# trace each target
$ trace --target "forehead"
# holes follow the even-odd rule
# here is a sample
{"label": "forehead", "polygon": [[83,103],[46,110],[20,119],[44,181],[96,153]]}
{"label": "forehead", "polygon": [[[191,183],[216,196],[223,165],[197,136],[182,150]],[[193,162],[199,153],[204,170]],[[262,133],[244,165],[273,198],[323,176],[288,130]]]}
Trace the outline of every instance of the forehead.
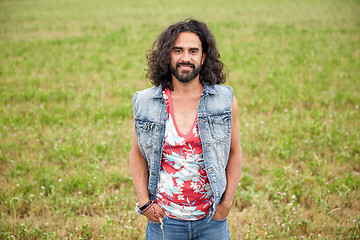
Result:
{"label": "forehead", "polygon": [[174,43],[174,47],[189,48],[195,48],[202,49],[202,45],[200,40],[197,34],[190,32],[180,32],[175,42]]}

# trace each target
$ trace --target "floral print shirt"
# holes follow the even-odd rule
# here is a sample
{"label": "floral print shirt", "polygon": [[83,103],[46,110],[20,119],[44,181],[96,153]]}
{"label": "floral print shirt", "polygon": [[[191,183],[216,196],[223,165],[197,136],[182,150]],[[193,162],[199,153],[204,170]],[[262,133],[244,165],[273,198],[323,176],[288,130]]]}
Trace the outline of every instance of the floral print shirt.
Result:
{"label": "floral print shirt", "polygon": [[169,89],[165,89],[162,93],[165,98],[168,116],[166,123],[166,129],[164,141],[163,151],[157,197],[157,202],[164,210],[169,217],[185,220],[196,220],[202,218],[208,213],[210,208],[213,203],[213,193],[206,173],[201,142],[199,135],[196,117],[190,131],[184,136],[178,129],[174,117],[171,99],[171,94]]}

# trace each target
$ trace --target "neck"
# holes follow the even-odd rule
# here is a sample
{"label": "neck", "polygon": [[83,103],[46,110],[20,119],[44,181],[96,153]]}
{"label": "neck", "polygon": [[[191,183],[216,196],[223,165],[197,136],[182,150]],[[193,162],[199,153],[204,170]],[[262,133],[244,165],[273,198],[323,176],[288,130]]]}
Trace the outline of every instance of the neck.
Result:
{"label": "neck", "polygon": [[201,95],[203,91],[203,86],[199,79],[199,76],[198,76],[190,82],[189,83],[185,83],[181,82],[173,76],[172,75],[172,79],[173,89],[172,94],[180,95],[184,96],[189,95],[199,94]]}

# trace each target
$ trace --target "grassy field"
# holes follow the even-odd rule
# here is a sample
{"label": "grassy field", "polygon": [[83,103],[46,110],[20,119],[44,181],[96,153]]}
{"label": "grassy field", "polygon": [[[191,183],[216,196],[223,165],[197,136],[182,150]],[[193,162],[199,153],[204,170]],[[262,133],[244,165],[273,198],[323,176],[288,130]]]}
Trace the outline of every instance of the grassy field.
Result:
{"label": "grassy field", "polygon": [[243,156],[243,175],[228,219],[232,239],[360,239],[360,2],[356,0],[303,0],[181,1],[141,0],[137,1],[25,0],[0,0],[0,239],[145,239],[146,218],[136,215],[134,208],[137,200],[130,177],[129,158],[133,125],[131,100],[133,92],[151,86],[145,78],[145,53],[160,32],[170,24],[188,17],[193,17],[207,22],[216,37],[221,56],[230,74],[227,84],[234,88],[240,110],[239,115]]}

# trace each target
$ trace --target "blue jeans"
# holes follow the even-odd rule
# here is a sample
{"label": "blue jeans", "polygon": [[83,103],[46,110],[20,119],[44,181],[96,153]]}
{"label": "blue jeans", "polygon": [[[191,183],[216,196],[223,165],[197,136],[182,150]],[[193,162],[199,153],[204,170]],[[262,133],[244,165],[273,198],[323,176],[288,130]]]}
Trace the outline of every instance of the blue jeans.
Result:
{"label": "blue jeans", "polygon": [[146,239],[149,240],[201,240],[230,240],[230,236],[229,232],[227,219],[219,221],[212,218],[208,215],[199,220],[191,221],[180,220],[172,218],[166,216],[163,220],[163,225],[161,229],[161,223],[155,223],[148,221],[146,232]]}

